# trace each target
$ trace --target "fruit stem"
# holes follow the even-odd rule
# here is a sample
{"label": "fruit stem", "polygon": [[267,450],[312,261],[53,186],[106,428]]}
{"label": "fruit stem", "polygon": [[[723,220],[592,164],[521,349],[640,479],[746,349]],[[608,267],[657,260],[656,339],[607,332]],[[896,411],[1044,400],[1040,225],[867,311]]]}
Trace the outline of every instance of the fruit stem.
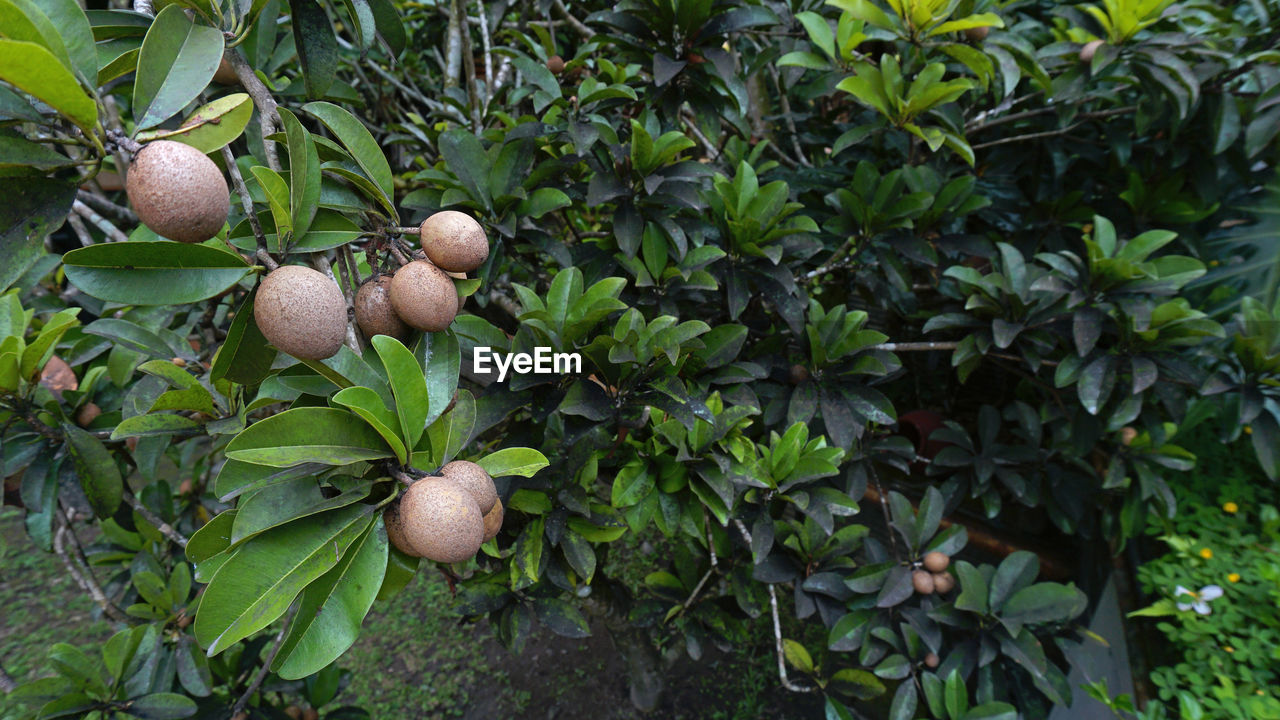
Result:
{"label": "fruit stem", "polygon": [[269,271],[273,271],[278,268],[278,264],[269,254],[266,250],[261,248],[256,251],[255,256]]}
{"label": "fruit stem", "polygon": [[388,234],[411,235],[418,235],[420,231],[420,228],[411,226],[407,227],[403,226],[390,226],[384,229]]}

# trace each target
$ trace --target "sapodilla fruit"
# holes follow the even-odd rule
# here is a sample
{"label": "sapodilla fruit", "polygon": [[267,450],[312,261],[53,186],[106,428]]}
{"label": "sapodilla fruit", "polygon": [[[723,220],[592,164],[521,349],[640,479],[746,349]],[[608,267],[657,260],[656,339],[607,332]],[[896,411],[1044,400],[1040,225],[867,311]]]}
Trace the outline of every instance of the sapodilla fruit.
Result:
{"label": "sapodilla fruit", "polygon": [[923,559],[923,564],[926,569],[933,573],[939,573],[947,569],[950,563],[950,559],[945,553],[934,551],[926,554]]}
{"label": "sapodilla fruit", "polygon": [[392,503],[384,515],[384,523],[389,542],[395,547],[407,555],[414,557],[423,557],[411,544],[405,535],[403,523],[399,511],[401,502],[397,501]]}
{"label": "sapodilla fruit", "polygon": [[468,491],[476,502],[482,514],[487,514],[494,506],[498,500],[496,488],[492,478],[480,465],[467,461],[452,461],[441,468],[441,476],[456,483]]}
{"label": "sapodilla fruit", "polygon": [[470,493],[456,483],[441,477],[428,477],[415,482],[400,499],[399,520],[406,542],[421,556],[434,561],[449,563],[465,561],[475,555],[484,541],[484,517]]}
{"label": "sapodilla fruit", "polygon": [[234,68],[228,60],[224,57],[221,61],[213,77],[213,82],[226,86],[239,84],[239,80]]}
{"label": "sapodilla fruit", "polygon": [[921,570],[917,570],[912,573],[912,582],[914,589],[917,593],[925,595],[932,594],[935,589],[933,577],[929,572]]}
{"label": "sapodilla fruit", "polygon": [[932,574],[935,592],[941,595],[949,592],[955,587],[955,579],[949,572],[936,572]]}
{"label": "sapodilla fruit", "polygon": [[158,140],[146,144],[135,156],[127,173],[126,190],[129,201],[142,223],[162,237],[185,243],[200,243],[214,237],[225,224],[230,207],[229,190],[221,171],[206,155],[194,147],[174,141]]}
{"label": "sapodilla fruit", "polygon": [[438,332],[448,328],[458,311],[458,294],[452,280],[439,268],[427,261],[417,260],[404,265],[392,278],[389,295],[395,314],[408,325],[423,331]]}
{"label": "sapodilla fruit", "polygon": [[346,303],[337,285],[323,274],[313,269],[294,265],[283,265],[268,274],[261,282],[254,303],[254,316],[258,327],[268,341],[278,349],[299,359],[325,359],[337,353],[344,341],[347,322]]}
{"label": "sapodilla fruit", "polygon": [[1080,61],[1086,63],[1090,63],[1093,59],[1098,49],[1104,44],[1103,40],[1098,39],[1086,43],[1081,49],[1078,56]]}
{"label": "sapodilla fruit", "polygon": [[453,272],[468,272],[478,267],[487,259],[489,251],[489,241],[483,228],[473,217],[457,211],[447,210],[435,213],[422,222],[419,231],[421,245],[429,260],[442,270]]}
{"label": "sapodilla fruit", "polygon": [[483,518],[484,526],[484,535],[483,540],[486,542],[494,538],[500,532],[504,518],[504,507],[500,499],[498,499],[491,510],[486,513]]}
{"label": "sapodilla fruit", "polygon": [[394,311],[390,298],[390,288],[392,281],[392,275],[380,275],[365,282],[358,290],[354,300],[355,319],[364,335],[371,338],[376,335],[386,335],[402,340],[409,335],[410,329]]}

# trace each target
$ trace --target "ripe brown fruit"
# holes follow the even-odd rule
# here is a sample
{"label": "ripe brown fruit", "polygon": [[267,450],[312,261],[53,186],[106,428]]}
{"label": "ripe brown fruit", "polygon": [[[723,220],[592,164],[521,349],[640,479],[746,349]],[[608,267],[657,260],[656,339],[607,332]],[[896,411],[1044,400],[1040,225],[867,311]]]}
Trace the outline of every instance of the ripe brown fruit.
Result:
{"label": "ripe brown fruit", "polygon": [[1131,445],[1133,441],[1137,438],[1138,432],[1136,429],[1131,426],[1126,426],[1121,429],[1121,441],[1122,445],[1127,446]]}
{"label": "ripe brown fruit", "polygon": [[929,668],[936,668],[940,663],[940,657],[934,653],[928,653],[924,659],[924,664]]}
{"label": "ripe brown fruit", "polygon": [[308,707],[303,711],[302,716],[302,720],[319,720],[319,714],[317,710],[313,708]]}
{"label": "ripe brown fruit", "polygon": [[231,63],[224,57],[221,61],[213,77],[213,82],[226,86],[239,84],[239,79]]}
{"label": "ripe brown fruit", "polygon": [[345,338],[347,320],[346,303],[337,285],[323,274],[313,269],[294,265],[284,265],[271,272],[261,282],[254,303],[254,316],[258,327],[269,342],[280,350],[300,359],[325,359],[337,353]]}
{"label": "ripe brown fruit", "polygon": [[423,557],[410,543],[405,535],[399,510],[400,502],[392,503],[384,515],[384,522],[388,538],[392,545],[404,553],[412,557]]}
{"label": "ripe brown fruit", "polygon": [[162,237],[185,243],[200,243],[214,237],[225,224],[230,207],[229,190],[221,171],[205,154],[193,147],[179,142],[159,140],[147,144],[136,154],[127,173],[126,190],[129,201],[143,224]]}
{"label": "ripe brown fruit", "polygon": [[912,573],[912,583],[914,588],[917,593],[925,595],[932,594],[935,590],[933,577],[928,571],[917,570]]}
{"label": "ripe brown fruit", "polygon": [[484,535],[483,540],[486,542],[494,538],[498,534],[501,529],[504,518],[504,508],[500,499],[495,502],[492,509],[484,515]]}
{"label": "ripe brown fruit", "polygon": [[296,705],[290,705],[285,708],[284,713],[286,715],[294,720],[301,720],[303,713],[302,708]]}
{"label": "ripe brown fruit", "polygon": [[390,301],[390,288],[392,281],[392,275],[380,275],[362,284],[354,300],[355,318],[364,335],[371,338],[376,335],[386,335],[402,340],[409,335],[410,329],[395,313]]}
{"label": "ripe brown fruit", "polygon": [[452,461],[441,468],[441,476],[454,482],[468,491],[476,502],[482,514],[487,514],[494,506],[498,500],[496,488],[492,478],[481,466],[475,463],[466,461]]}
{"label": "ripe brown fruit", "polygon": [[192,493],[193,487],[192,481],[188,478],[181,481],[178,487],[178,493],[181,495],[188,495]]}
{"label": "ripe brown fruit", "polygon": [[950,573],[944,572],[937,572],[932,574],[935,592],[941,595],[949,592],[955,587],[955,579]]}
{"label": "ripe brown fruit", "polygon": [[483,515],[470,493],[456,483],[443,478],[428,477],[414,483],[400,499],[399,518],[405,541],[422,556],[433,561],[451,563],[464,561],[474,556],[483,543],[484,529]]}
{"label": "ripe brown fruit", "polygon": [[101,408],[91,401],[80,408],[76,415],[75,419],[77,424],[82,427],[87,427],[102,413]]}
{"label": "ripe brown fruit", "polygon": [[1084,45],[1079,52],[1079,61],[1086,63],[1090,63],[1093,59],[1098,49],[1104,44],[1104,40],[1093,40]]}
{"label": "ripe brown fruit", "polygon": [[420,260],[411,262],[401,268],[393,277],[389,293],[392,306],[395,312],[406,324],[419,330],[435,332],[445,330],[452,322],[458,310],[458,295],[452,280],[439,268],[429,262]]}
{"label": "ripe brown fruit", "polygon": [[565,61],[558,55],[552,55],[547,61],[546,66],[552,73],[557,75],[563,72],[565,68]]}
{"label": "ripe brown fruit", "polygon": [[488,258],[489,242],[483,227],[471,216],[457,211],[448,210],[435,213],[422,222],[419,232],[421,245],[429,260],[442,270],[453,272],[468,272],[480,266]]}
{"label": "ripe brown fruit", "polygon": [[967,39],[972,42],[980,42],[988,36],[990,28],[986,26],[969,28],[964,31],[964,34]]}
{"label": "ripe brown fruit", "polygon": [[926,554],[923,559],[923,565],[929,572],[938,573],[946,570],[950,563],[950,558],[945,553],[934,551]]}
{"label": "ripe brown fruit", "polygon": [[187,364],[186,360],[180,357],[175,357],[171,359],[172,364],[180,368],[185,368]]}
{"label": "ripe brown fruit", "polygon": [[797,385],[810,378],[810,374],[806,367],[800,364],[793,364],[789,371],[789,379],[792,385]]}

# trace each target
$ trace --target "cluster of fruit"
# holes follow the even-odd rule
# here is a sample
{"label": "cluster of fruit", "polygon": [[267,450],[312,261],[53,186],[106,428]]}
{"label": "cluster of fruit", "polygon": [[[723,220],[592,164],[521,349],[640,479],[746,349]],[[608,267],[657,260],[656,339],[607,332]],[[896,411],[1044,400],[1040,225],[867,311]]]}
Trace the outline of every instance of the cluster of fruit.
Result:
{"label": "cluster of fruit", "polygon": [[415,481],[385,515],[387,534],[393,545],[408,555],[446,563],[462,562],[473,557],[484,543],[496,536],[502,525],[504,510],[491,477],[480,465],[466,461],[454,461],[442,466],[439,477],[429,476]]}
{"label": "cluster of fruit", "polygon": [[[478,267],[488,258],[489,244],[485,231],[474,218],[456,211],[441,211],[425,219],[417,231],[426,259],[413,260],[391,275],[376,274],[359,288],[354,301],[356,322],[365,336],[384,334],[404,340],[412,329],[433,332],[446,330],[458,312],[460,301],[453,282]],[[229,189],[220,169],[202,151],[182,143],[162,140],[149,143],[136,153],[127,177],[126,193],[141,222],[160,236],[185,243],[201,243],[215,236],[223,227],[230,209]],[[345,338],[348,320],[345,298],[332,278],[313,269],[293,264],[273,269],[259,285],[253,315],[264,336],[278,349],[300,359],[323,360],[337,353]]]}
{"label": "cluster of fruit", "polygon": [[926,554],[917,569],[913,571],[912,578],[913,587],[917,593],[924,595],[936,593],[940,595],[947,593],[955,587],[955,579],[947,570],[950,563],[950,557],[942,552],[933,551]]}

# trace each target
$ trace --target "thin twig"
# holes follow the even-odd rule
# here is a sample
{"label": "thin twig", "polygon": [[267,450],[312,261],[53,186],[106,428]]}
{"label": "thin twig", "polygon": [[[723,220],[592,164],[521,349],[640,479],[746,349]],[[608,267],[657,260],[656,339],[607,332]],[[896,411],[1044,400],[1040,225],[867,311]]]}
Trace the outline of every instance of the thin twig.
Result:
{"label": "thin twig", "polygon": [[[341,286],[333,271],[327,258],[321,253],[314,253],[311,259],[311,263],[314,269],[324,274],[333,282]],[[357,355],[361,354],[360,344],[355,333],[354,326],[354,321],[349,317],[346,326],[346,344]]]}
{"label": "thin twig", "polygon": [[252,696],[262,685],[270,671],[271,666],[282,647],[287,631],[294,616],[300,605],[295,603],[289,610],[266,658],[243,695],[239,698],[233,707],[231,714],[233,718],[244,710]]}
{"label": "thin twig", "polygon": [[1082,114],[1077,117],[1076,121],[1062,128],[1047,131],[1011,136],[971,146],[973,150],[977,150],[1000,145],[1063,135],[1068,133],[1089,120],[1102,119],[1130,113],[1136,110],[1136,105],[1108,110]]}
{"label": "thin twig", "polygon": [[871,346],[865,349],[874,350],[883,350],[893,352],[930,351],[939,351],[954,350],[958,348],[960,342],[954,341],[940,341],[938,342],[914,342],[892,343],[883,343]]}
{"label": "thin twig", "polygon": [[779,676],[782,684],[786,689],[794,692],[807,693],[815,692],[816,688],[798,685],[791,681],[788,677],[786,668],[784,648],[779,617],[777,598],[774,584],[768,584],[768,588],[775,639],[775,646]]}
{"label": "thin twig", "polygon": [[349,246],[345,245],[339,249],[336,264],[341,281],[339,284],[346,304],[348,316],[348,328],[354,333],[357,347],[356,353],[363,353],[364,341],[354,320],[355,316],[354,294],[358,285],[358,276]]}
{"label": "thin twig", "polygon": [[91,223],[106,235],[109,241],[116,242],[127,242],[129,236],[78,199],[73,202],[73,211]]}
{"label": "thin twig", "polygon": [[133,5],[133,10],[136,12],[152,16],[154,15],[153,0],[134,0]]}
{"label": "thin twig", "polygon": [[465,14],[460,12],[455,2],[449,2],[448,7],[448,14],[449,18],[446,34],[446,39],[444,73],[444,84],[445,88],[456,87],[459,83],[462,70],[462,42],[461,37],[464,29],[461,19]]}
{"label": "thin twig", "polygon": [[[253,206],[253,201],[237,165],[229,144],[223,146],[221,150],[230,177],[233,185],[240,198],[243,209],[257,242],[259,257],[267,254],[269,258],[265,236]],[[264,261],[271,270],[276,269]]]}
{"label": "thin twig", "polygon": [[479,12],[479,25],[482,42],[482,51],[484,55],[485,75],[485,94],[484,107],[486,114],[491,100],[494,87],[494,77],[491,42],[488,24],[487,14],[483,0],[476,0]]}
{"label": "thin twig", "polygon": [[718,148],[705,136],[697,126],[695,121],[686,116],[682,115],[681,119],[686,127],[705,148],[709,159],[713,161],[719,158],[720,152]]}
{"label": "thin twig", "polygon": [[[470,102],[472,133],[479,134],[482,126],[481,103],[476,85],[474,56],[471,42],[470,29],[461,24],[461,48],[464,74],[466,75],[466,88]],[[466,9],[465,0],[454,0],[455,11],[461,17],[466,17]]]}
{"label": "thin twig", "polygon": [[130,491],[126,489],[124,493],[124,499],[131,507],[149,523],[155,526],[164,535],[176,544],[185,549],[189,540],[148,508]]}
{"label": "thin twig", "polygon": [[127,207],[119,205],[95,193],[84,190],[77,190],[77,198],[87,204],[95,207],[99,212],[110,213],[123,220],[134,223],[138,222],[137,215]]}
{"label": "thin twig", "polygon": [[279,118],[276,101],[269,90],[261,80],[238,49],[231,49],[224,54],[234,70],[241,85],[253,100],[258,112],[264,152],[268,167],[276,172],[281,169],[274,141],[268,139],[279,126]]}
{"label": "thin twig", "polygon": [[588,40],[592,39],[596,35],[591,29],[575,17],[569,13],[562,0],[552,0],[552,7],[583,39]]}
{"label": "thin twig", "polygon": [[65,537],[70,536],[72,543],[79,545],[65,515],[60,510],[56,513],[60,523],[53,535],[53,549],[63,562],[74,582],[93,599],[108,617],[119,622],[129,622],[128,617],[107,598],[88,567],[80,568],[67,549]]}
{"label": "thin twig", "polygon": [[73,212],[67,215],[67,221],[76,235],[82,246],[88,246],[94,244],[93,239],[78,214]]}
{"label": "thin twig", "polygon": [[14,691],[17,686],[15,682],[1,666],[0,669],[0,693],[10,693]]}

